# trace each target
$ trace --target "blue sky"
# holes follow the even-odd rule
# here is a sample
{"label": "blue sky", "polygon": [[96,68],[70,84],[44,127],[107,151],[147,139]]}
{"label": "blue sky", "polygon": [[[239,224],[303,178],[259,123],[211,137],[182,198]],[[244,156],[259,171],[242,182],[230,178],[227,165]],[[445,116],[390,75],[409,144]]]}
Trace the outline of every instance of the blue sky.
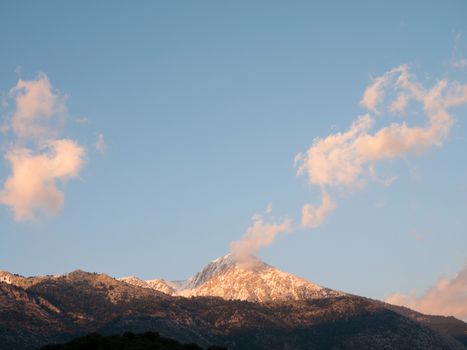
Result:
{"label": "blue sky", "polygon": [[[0,91],[4,94],[1,117],[8,122],[16,106],[9,92],[20,79],[31,81],[43,72],[60,94],[66,95],[67,121],[62,136],[79,143],[86,151],[86,161],[77,178],[58,185],[65,195],[64,205],[54,217],[38,213],[35,220],[17,221],[8,206],[0,206],[0,268],[25,275],[64,273],[78,268],[121,276],[132,274],[145,278],[184,279],[200,269],[205,263],[229,251],[229,244],[243,236],[254,213],[260,213],[272,202],[274,216],[299,222],[303,203],[320,204],[320,188],[309,184],[305,176],[297,177],[293,161],[296,154],[308,150],[315,138],[346,131],[352,122],[367,111],[358,103],[373,78],[405,63],[428,88],[442,78],[467,84],[467,68],[452,66],[467,56],[467,4],[463,1],[359,1],[355,2],[261,1],[175,1],[109,2],[14,1],[0,4]],[[467,262],[467,109],[465,105],[449,110],[456,122],[442,144],[418,155],[410,154],[377,163],[376,168],[381,177],[399,177],[389,187],[370,179],[362,189],[332,189],[337,205],[321,226],[278,235],[272,245],[261,250],[262,258],[277,267],[326,286],[380,299],[396,292],[423,292],[443,276],[453,277]],[[10,164],[4,159],[0,165],[0,179],[3,184],[11,173]],[[3,153],[14,142],[11,133],[0,134]],[[106,149],[102,154],[93,148],[99,133],[105,137]],[[377,119],[377,125],[385,126],[392,120]]]}

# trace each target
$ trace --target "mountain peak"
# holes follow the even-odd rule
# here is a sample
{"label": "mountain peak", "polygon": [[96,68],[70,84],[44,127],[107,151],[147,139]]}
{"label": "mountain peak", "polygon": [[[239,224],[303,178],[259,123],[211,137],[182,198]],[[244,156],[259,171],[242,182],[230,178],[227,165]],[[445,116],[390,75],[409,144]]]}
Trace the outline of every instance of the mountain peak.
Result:
{"label": "mountain peak", "polygon": [[256,267],[263,267],[267,266],[267,265],[255,257],[248,261],[239,261],[230,253],[216,259],[212,261],[207,265],[199,272],[187,280],[186,284],[183,285],[183,289],[194,289],[199,287],[212,278],[217,275],[221,274],[229,269],[235,268],[250,269]]}
{"label": "mountain peak", "polygon": [[211,262],[200,272],[188,280],[185,289],[178,291],[181,296],[217,296],[228,300],[233,299],[245,300],[257,302],[264,302],[282,300],[305,300],[340,295],[344,294],[320,286],[291,274],[281,271],[253,256],[246,260],[238,260],[230,253]]}
{"label": "mountain peak", "polygon": [[216,296],[227,300],[234,299],[262,302],[281,300],[303,300],[343,295],[343,293],[324,288],[311,282],[288,273],[281,271],[253,256],[248,259],[237,260],[233,254],[227,254],[216,259],[207,264],[204,268],[186,281],[169,281],[158,279],[143,281],[133,277],[119,279],[127,283],[158,290],[170,295],[191,296]]}

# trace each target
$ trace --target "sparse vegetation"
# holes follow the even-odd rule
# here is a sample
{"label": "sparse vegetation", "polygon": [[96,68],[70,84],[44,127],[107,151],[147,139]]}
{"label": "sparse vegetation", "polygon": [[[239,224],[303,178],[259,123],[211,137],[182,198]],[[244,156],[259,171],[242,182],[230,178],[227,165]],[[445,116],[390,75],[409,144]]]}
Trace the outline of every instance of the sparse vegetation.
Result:
{"label": "sparse vegetation", "polygon": [[[390,310],[384,303],[356,296],[345,296],[297,301],[258,303],[243,301],[231,301],[210,297],[183,298],[170,296],[150,289],[129,285],[102,274],[89,274],[80,270],[66,275],[38,281],[20,287],[0,282],[0,349],[16,350],[37,349],[45,344],[64,343],[89,332],[97,332],[105,336],[130,332],[141,334],[150,331],[157,331],[164,337],[176,339],[181,343],[193,343],[205,348],[212,344],[218,344],[233,349],[254,349],[281,350],[285,348],[310,350],[315,349],[466,349],[463,345],[448,335],[453,335],[461,341],[463,322],[455,319],[438,317],[432,328],[416,320],[424,320],[416,313],[401,314],[398,309]],[[451,333],[453,324],[456,328],[455,333]],[[432,316],[423,316],[429,320]]]}

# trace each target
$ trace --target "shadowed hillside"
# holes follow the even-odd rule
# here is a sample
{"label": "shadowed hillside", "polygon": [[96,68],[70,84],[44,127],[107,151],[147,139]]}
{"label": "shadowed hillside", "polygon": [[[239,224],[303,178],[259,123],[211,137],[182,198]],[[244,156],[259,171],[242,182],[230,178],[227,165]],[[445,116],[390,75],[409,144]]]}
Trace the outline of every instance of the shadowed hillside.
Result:
{"label": "shadowed hillside", "polygon": [[[464,322],[450,318],[439,318],[430,325],[431,316],[407,312],[405,316],[396,308],[390,308],[385,303],[351,295],[344,295],[304,300],[272,301],[263,303],[235,300],[226,300],[216,297],[173,297],[152,289],[131,285],[102,274],[77,271],[62,276],[46,278],[23,287],[0,282],[0,348],[9,350],[36,349],[47,344],[60,343],[94,332],[105,335],[122,334],[126,332],[140,333],[157,331],[161,336],[176,339],[181,343],[194,343],[205,348],[217,344],[233,349],[302,349],[307,350],[328,348],[355,349],[466,349],[451,334],[460,340],[467,330]],[[455,328],[453,333],[451,323]]]}
{"label": "shadowed hillside", "polygon": [[[136,334],[127,332],[122,335],[103,336],[97,333],[93,333],[83,337],[77,338],[67,343],[61,344],[53,344],[44,346],[41,350],[121,350],[180,350],[203,350],[197,345],[192,343],[188,344],[182,344],[175,340],[168,338],[162,337],[156,332],[148,332],[141,334]],[[224,347],[210,346],[206,350],[227,350]]]}

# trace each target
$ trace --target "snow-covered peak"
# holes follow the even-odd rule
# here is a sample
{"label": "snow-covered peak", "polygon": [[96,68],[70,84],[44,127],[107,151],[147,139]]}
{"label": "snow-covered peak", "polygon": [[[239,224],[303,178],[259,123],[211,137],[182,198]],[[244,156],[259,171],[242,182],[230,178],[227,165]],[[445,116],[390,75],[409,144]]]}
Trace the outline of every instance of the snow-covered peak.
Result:
{"label": "snow-covered peak", "polygon": [[237,261],[230,255],[212,261],[207,267],[193,277],[193,284],[187,286],[188,288],[178,291],[179,294],[185,296],[217,296],[229,300],[246,300],[256,302],[263,302],[283,300],[302,300],[334,296],[340,295],[341,293],[325,288],[291,274],[283,272],[263,262],[256,258],[249,259],[248,261]]}
{"label": "snow-covered peak", "polygon": [[[182,289],[194,289],[199,287],[214,277],[220,274],[229,269],[240,266],[239,262],[235,259],[233,255],[229,253],[210,262],[207,266],[190,278],[186,282]],[[256,258],[252,258],[249,267],[267,265]],[[247,266],[245,265],[242,267],[247,268]]]}
{"label": "snow-covered peak", "polygon": [[188,280],[172,282],[158,279],[145,281],[134,278],[124,278],[125,282],[155,289],[171,295],[190,296],[216,296],[229,300],[234,299],[261,302],[284,300],[302,300],[335,296],[342,295],[343,293],[328,289],[288,273],[283,272],[269,265],[254,257],[245,261],[237,261],[231,253],[210,262],[207,266]]}

